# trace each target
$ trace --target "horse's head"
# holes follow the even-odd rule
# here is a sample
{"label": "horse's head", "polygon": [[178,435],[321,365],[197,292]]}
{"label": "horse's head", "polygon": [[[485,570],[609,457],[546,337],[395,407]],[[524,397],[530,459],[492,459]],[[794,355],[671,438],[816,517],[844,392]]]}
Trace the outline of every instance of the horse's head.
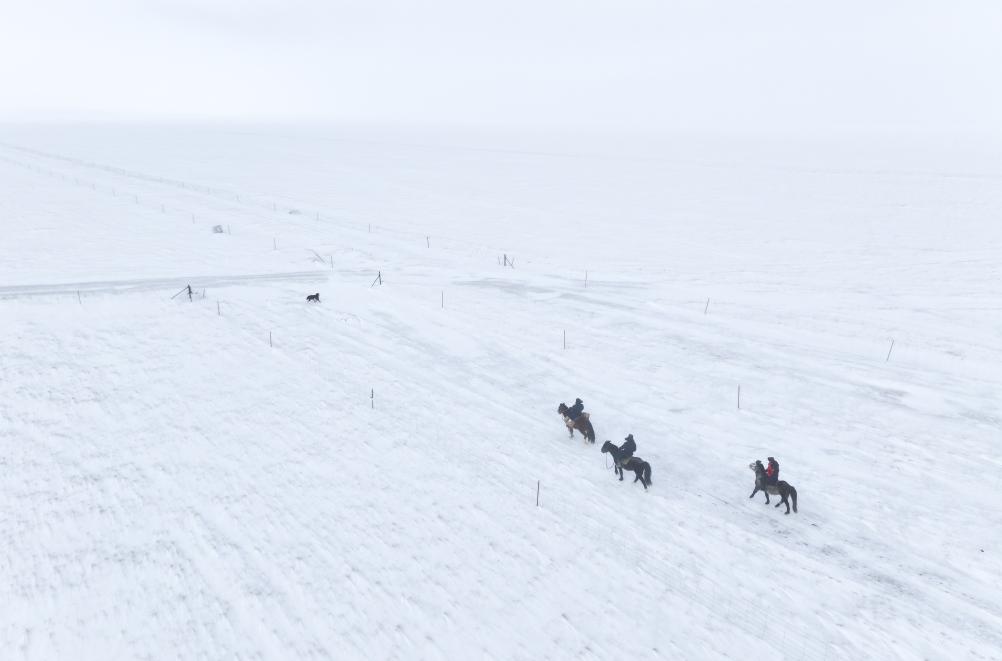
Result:
{"label": "horse's head", "polygon": [[608,440],[604,442],[601,448],[601,452],[604,453],[614,452],[618,448]]}
{"label": "horse's head", "polygon": [[557,410],[558,414],[563,414],[568,411],[568,408],[565,403],[560,403]]}
{"label": "horse's head", "polygon": [[757,474],[766,470],[759,459],[749,464],[749,468]]}

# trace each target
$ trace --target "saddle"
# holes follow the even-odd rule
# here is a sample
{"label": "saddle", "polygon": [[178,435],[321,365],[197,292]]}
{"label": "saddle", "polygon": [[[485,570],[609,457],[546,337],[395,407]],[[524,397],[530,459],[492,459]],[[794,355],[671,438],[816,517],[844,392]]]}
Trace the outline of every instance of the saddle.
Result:
{"label": "saddle", "polygon": [[767,483],[763,480],[759,486],[759,489],[771,495],[779,495],[779,491],[778,484]]}

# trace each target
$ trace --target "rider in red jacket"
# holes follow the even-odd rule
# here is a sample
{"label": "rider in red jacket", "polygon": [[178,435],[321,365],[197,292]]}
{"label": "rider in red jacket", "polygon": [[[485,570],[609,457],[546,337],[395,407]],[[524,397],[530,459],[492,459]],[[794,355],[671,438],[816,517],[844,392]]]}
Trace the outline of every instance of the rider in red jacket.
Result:
{"label": "rider in red jacket", "polygon": [[768,457],[768,465],[766,469],[766,483],[776,485],[779,480],[779,463],[772,457]]}

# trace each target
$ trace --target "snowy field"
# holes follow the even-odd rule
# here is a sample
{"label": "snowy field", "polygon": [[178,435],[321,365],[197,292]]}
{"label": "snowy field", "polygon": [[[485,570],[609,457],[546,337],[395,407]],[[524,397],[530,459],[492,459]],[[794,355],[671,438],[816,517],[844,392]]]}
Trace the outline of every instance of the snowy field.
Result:
{"label": "snowy field", "polygon": [[[31,127],[0,126],[0,525],[0,659],[753,659],[825,660],[1002,659],[1002,149],[995,145],[906,141],[616,140],[404,131],[201,127]],[[599,449],[568,438],[555,408],[582,397],[601,441],[632,434],[653,470],[652,490],[615,479]],[[750,462],[770,454],[799,493],[799,513],[786,516],[752,493]],[[190,282],[197,296],[173,296]]]}

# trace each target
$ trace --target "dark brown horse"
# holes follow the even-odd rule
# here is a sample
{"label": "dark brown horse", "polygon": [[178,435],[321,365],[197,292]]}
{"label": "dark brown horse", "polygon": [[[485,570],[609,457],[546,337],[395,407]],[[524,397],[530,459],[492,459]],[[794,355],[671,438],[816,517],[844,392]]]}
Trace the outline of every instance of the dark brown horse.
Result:
{"label": "dark brown horse", "polygon": [[595,432],[590,422],[589,413],[583,412],[572,422],[566,414],[569,409],[563,402],[558,407],[557,412],[562,415],[565,423],[568,428],[570,437],[573,438],[573,433],[575,429],[581,433],[587,443],[595,443],[596,437]]}
{"label": "dark brown horse", "polygon": [[601,451],[612,455],[614,462],[615,471],[619,476],[619,480],[623,481],[623,469],[632,470],[636,476],[634,482],[640,481],[646,490],[652,484],[651,479],[651,468],[649,463],[637,457],[633,456],[625,458],[621,456],[620,449],[609,441],[606,441],[602,446]]}
{"label": "dark brown horse", "polygon": [[760,460],[749,464],[749,468],[756,473],[755,483],[755,487],[749,498],[751,498],[760,491],[765,494],[766,504],[770,504],[769,495],[779,495],[781,499],[774,507],[778,507],[784,504],[786,505],[786,514],[790,514],[790,498],[792,498],[792,509],[795,514],[797,511],[797,491],[793,486],[784,481],[779,481],[775,484],[769,484],[766,480],[766,471]]}

